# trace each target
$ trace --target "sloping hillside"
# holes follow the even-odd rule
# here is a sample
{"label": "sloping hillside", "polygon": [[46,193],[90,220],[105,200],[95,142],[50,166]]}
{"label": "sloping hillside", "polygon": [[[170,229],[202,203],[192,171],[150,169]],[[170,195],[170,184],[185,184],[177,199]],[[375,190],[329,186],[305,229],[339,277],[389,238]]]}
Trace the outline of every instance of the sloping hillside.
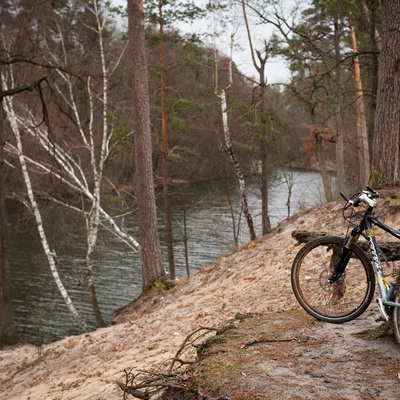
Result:
{"label": "sloping hillside", "polygon": [[[146,301],[142,300],[125,308],[118,318],[118,324],[85,335],[69,337],[40,349],[25,345],[0,351],[0,399],[61,400],[106,400],[122,399],[122,392],[114,382],[125,378],[124,370],[142,370],[157,366],[173,356],[187,335],[201,326],[219,327],[238,313],[257,315],[239,323],[241,336],[232,348],[252,337],[278,337],[286,340],[259,343],[241,348],[244,368],[242,372],[235,363],[231,369],[230,393],[220,391],[234,399],[347,399],[393,398],[393,388],[398,385],[400,369],[400,349],[391,337],[372,342],[355,337],[351,333],[378,326],[373,319],[379,314],[373,305],[362,318],[345,325],[335,326],[314,321],[297,305],[290,287],[290,269],[292,261],[299,248],[290,233],[295,230],[316,230],[341,232],[344,228],[334,224],[342,222],[342,203],[332,203],[299,214],[283,222],[268,235],[244,246],[208,266],[191,278],[162,293],[154,294]],[[285,339],[300,337],[308,337],[305,342]],[[378,361],[379,357],[389,357],[389,361]],[[238,358],[240,353],[234,352],[232,358]]]}

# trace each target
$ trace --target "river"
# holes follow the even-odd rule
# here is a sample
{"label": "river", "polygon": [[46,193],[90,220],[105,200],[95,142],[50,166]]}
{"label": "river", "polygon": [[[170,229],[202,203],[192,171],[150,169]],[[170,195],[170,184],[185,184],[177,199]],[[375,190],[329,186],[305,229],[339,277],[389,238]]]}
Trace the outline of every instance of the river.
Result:
{"label": "river", "polygon": [[[20,209],[12,209],[8,211],[9,249],[9,259],[15,317],[20,337],[25,341],[37,344],[50,342],[66,336],[80,333],[64,304],[53,280],[37,234],[33,218],[27,221],[20,217]],[[184,250],[184,218],[186,222],[189,267],[191,274],[229,252],[235,246],[233,224],[240,226],[239,244],[249,241],[246,222],[239,215],[240,198],[234,181],[223,180],[184,186],[172,198],[173,213],[174,251],[177,278],[187,278],[187,269]],[[95,260],[95,283],[101,310],[107,323],[111,321],[115,311],[139,295],[141,291],[140,255],[131,251],[117,239],[102,232]],[[85,243],[78,220],[51,210],[44,214],[46,228],[52,248],[56,251],[60,276],[76,308],[91,327],[96,328],[86,285],[84,257]],[[312,172],[291,171],[290,176],[293,184],[290,205],[291,216],[301,208],[308,208],[325,201],[320,174]],[[275,226],[288,216],[288,185],[280,174],[271,186],[269,204],[271,225]],[[261,201],[257,186],[255,182],[248,184],[249,206],[254,220],[257,236],[261,233],[260,220]],[[136,218],[133,214],[124,218],[124,228],[138,239]],[[164,225],[160,214],[160,235],[163,243]],[[167,265],[167,250],[163,247],[166,269]],[[233,204],[234,213],[232,214],[230,204]]]}

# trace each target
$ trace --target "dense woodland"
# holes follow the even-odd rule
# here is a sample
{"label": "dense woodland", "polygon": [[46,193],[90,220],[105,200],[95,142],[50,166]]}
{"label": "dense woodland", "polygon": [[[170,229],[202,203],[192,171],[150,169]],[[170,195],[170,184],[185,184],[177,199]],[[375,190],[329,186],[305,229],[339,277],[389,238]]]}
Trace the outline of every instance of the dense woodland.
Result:
{"label": "dense woodland", "polygon": [[[2,108],[0,113],[1,223],[5,233],[4,201],[11,199],[22,202],[35,217],[52,273],[68,306],[70,302],[59,278],[41,221],[40,210],[45,206],[56,205],[81,214],[86,227],[88,283],[98,324],[103,325],[93,282],[93,260],[100,220],[109,222],[112,230],[132,248],[143,253],[143,276],[159,261],[146,260],[146,244],[158,242],[156,227],[146,228],[148,198],[140,198],[147,181],[162,197],[168,219],[168,195],[173,185],[228,177],[238,179],[246,215],[245,181],[254,176],[260,181],[260,195],[263,200],[263,233],[268,232],[268,184],[276,171],[291,168],[315,169],[322,173],[327,201],[335,199],[339,192],[360,189],[368,182],[374,185],[398,185],[400,69],[395,57],[400,51],[400,0],[316,0],[288,5],[278,0],[214,0],[202,8],[192,2],[145,1],[145,24],[142,32],[142,1],[132,0],[128,9],[98,0],[16,1],[3,0],[0,6],[0,63]],[[8,283],[6,238],[2,234],[1,302],[9,318],[0,322],[0,343],[15,341]],[[237,44],[233,33],[229,44],[221,40],[221,32],[235,32],[238,14],[255,73],[248,77],[232,62],[231,51]],[[124,211],[138,208],[142,215],[142,234],[148,229],[150,237],[131,238],[106,212],[111,206]],[[266,61],[277,56],[290,66],[291,80],[280,84],[269,84]],[[179,30],[179,21],[215,21],[214,32],[186,35]],[[272,27],[274,33],[257,42],[251,33],[261,26]],[[158,265],[144,286],[148,287],[164,275],[162,266]],[[139,161],[145,153],[152,172],[150,179],[141,169]],[[142,147],[142,132],[149,129],[150,147]],[[173,250],[169,247],[169,274],[173,278]],[[75,314],[77,323],[85,330],[85,323]],[[332,187],[331,176],[336,176],[337,187]],[[246,217],[251,232],[251,215]]]}
{"label": "dense woodland", "polygon": [[[29,91],[21,90],[13,96],[13,105],[18,117],[24,119],[24,123],[45,131],[54,143],[63,143],[69,152],[79,157],[82,170],[90,185],[93,173],[85,145],[81,143],[81,130],[90,129],[99,137],[103,129],[103,96],[107,94],[108,153],[101,192],[119,196],[125,192],[132,194],[135,171],[132,135],[132,118],[131,61],[122,16],[105,7],[96,11],[90,2],[44,2],[39,7],[36,2],[23,1],[18,12],[10,6],[2,9],[2,27],[6,40],[3,50],[3,91],[31,86]],[[360,2],[344,2],[340,10],[335,2],[323,1],[306,10],[295,26],[290,26],[261,2],[249,2],[249,13],[258,14],[259,23],[277,24],[276,36],[265,38],[268,47],[255,49],[268,57],[281,53],[289,62],[293,75],[290,84],[267,86],[265,111],[269,134],[268,158],[269,168],[295,166],[321,169],[316,143],[320,140],[327,170],[336,170],[335,137],[338,126],[343,136],[345,180],[353,187],[358,175],[356,126],[357,120],[357,92],[354,72],[357,54],[361,70],[364,113],[371,144],[376,92],[378,50]],[[191,182],[235,175],[224,148],[220,106],[216,91],[228,83],[229,49],[220,49],[218,62],[215,66],[214,50],[203,37],[184,36],[166,25],[164,36],[165,47],[166,97],[169,156],[169,174],[171,182]],[[233,82],[228,92],[229,122],[233,144],[246,175],[253,174],[260,161],[258,142],[260,138],[259,93],[257,70],[251,80],[246,78],[233,66]],[[158,27],[150,18],[146,35],[153,146],[154,183],[161,185],[162,131],[159,46],[160,41]],[[40,173],[37,192],[75,194],[68,186]],[[18,169],[9,168],[7,188],[24,198],[22,179]],[[33,135],[24,146],[28,156],[34,160],[49,162]],[[350,35],[351,23],[357,34],[358,52],[353,52]],[[375,28],[379,30],[379,4],[368,12],[374,14]],[[10,148],[6,148],[7,163],[15,165],[15,155]],[[105,25],[100,33],[96,27],[98,16]],[[218,88],[215,87],[216,66],[218,70]],[[268,69],[263,72],[268,83]],[[6,141],[9,132],[5,123]],[[107,86],[103,86],[106,74]]]}

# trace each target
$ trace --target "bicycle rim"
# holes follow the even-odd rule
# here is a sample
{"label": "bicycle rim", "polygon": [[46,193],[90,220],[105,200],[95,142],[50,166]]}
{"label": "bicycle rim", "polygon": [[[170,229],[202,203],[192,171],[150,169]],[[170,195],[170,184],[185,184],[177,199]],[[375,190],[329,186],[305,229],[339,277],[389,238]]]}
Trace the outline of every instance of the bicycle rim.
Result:
{"label": "bicycle rim", "polygon": [[346,268],[345,274],[334,284],[329,284],[328,279],[341,254],[344,238],[333,236],[328,236],[315,239],[306,244],[297,255],[293,263],[291,277],[292,289],[300,305],[311,315],[317,319],[333,323],[343,323],[356,318],[366,310],[370,303],[374,294],[375,280],[372,266],[368,258],[359,246],[352,244],[352,256]]}
{"label": "bicycle rim", "polygon": [[[397,342],[400,344],[400,307],[393,307],[393,319],[394,331]],[[396,289],[395,297],[394,301],[399,304],[400,300],[400,287]]]}

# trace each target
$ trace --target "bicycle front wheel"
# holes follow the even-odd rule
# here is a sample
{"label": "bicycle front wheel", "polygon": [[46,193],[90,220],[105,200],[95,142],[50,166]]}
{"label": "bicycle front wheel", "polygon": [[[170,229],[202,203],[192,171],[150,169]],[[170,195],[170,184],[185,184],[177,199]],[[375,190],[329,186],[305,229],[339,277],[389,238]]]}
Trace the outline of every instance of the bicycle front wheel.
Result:
{"label": "bicycle front wheel", "polygon": [[373,298],[375,285],[375,277],[371,263],[362,249],[356,244],[352,244],[352,254],[344,273],[337,282],[331,284],[327,281],[334,269],[341,255],[345,238],[335,236],[325,236],[311,241],[304,246],[296,256],[292,266],[291,277],[292,288],[296,298],[305,311],[317,319],[332,323],[343,323],[355,319],[365,311]]}

